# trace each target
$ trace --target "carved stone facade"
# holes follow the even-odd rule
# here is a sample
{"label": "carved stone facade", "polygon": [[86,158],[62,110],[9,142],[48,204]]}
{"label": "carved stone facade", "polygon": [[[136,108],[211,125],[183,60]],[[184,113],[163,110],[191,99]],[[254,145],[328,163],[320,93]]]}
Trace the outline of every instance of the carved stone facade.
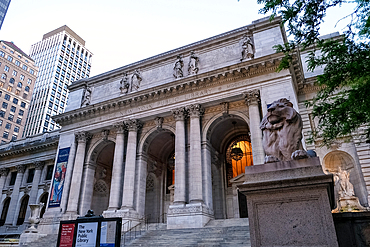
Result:
{"label": "carved stone facade", "polygon": [[[96,214],[102,214],[106,217],[121,217],[126,220],[138,221],[151,215],[150,222],[154,222],[167,213],[167,228],[203,227],[210,219],[224,219],[244,217],[242,210],[246,205],[238,196],[237,185],[243,183],[243,166],[263,164],[265,155],[262,142],[263,135],[260,126],[262,116],[266,115],[271,104],[279,98],[289,99],[295,110],[301,114],[303,127],[303,148],[316,150],[324,168],[332,172],[337,170],[339,151],[345,158],[341,168],[351,169],[349,178],[362,205],[367,206],[370,181],[363,179],[370,174],[370,158],[368,144],[354,137],[354,142],[345,142],[335,150],[304,143],[314,121],[309,118],[311,110],[304,107],[304,101],[313,95],[308,86],[303,87],[305,91],[299,90],[295,69],[275,72],[284,54],[276,54],[272,46],[286,41],[281,25],[282,21],[278,18],[271,22],[267,19],[258,20],[247,26],[155,56],[85,80],[74,82],[70,87],[70,101],[65,113],[52,117],[61,127],[58,147],[54,146],[54,160],[57,149],[70,148],[70,156],[67,163],[63,193],[59,207],[48,207],[39,227],[40,233],[55,233],[60,219],[72,219],[85,214],[88,209],[93,209]],[[0,177],[10,178],[15,169],[13,154],[23,157],[23,164],[29,165],[31,141],[24,139],[21,147],[16,142],[0,147],[0,168],[9,169],[9,174]],[[82,106],[83,95],[87,84],[92,89],[89,105]],[[5,185],[2,200],[14,195],[16,187]],[[239,160],[226,159],[228,150],[238,153]],[[306,74],[304,66],[299,67],[300,73]],[[6,194],[13,189],[11,195]]]}

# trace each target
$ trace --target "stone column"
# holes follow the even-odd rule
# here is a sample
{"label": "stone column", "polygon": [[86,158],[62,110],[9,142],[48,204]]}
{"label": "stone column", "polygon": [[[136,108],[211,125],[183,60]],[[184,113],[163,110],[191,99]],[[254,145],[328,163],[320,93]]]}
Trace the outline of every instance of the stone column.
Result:
{"label": "stone column", "polygon": [[4,187],[7,177],[8,173],[9,173],[9,169],[7,168],[1,168],[0,171],[0,176],[1,174],[0,181],[0,195],[2,195],[2,191]]}
{"label": "stone column", "polygon": [[185,131],[185,119],[188,112],[183,108],[177,108],[179,109],[172,110],[172,112],[176,122],[175,147],[175,184],[174,201],[174,205],[184,205],[186,202],[186,161],[186,154]]}
{"label": "stone column", "polygon": [[189,186],[190,184],[189,192],[189,197],[190,203],[196,203],[203,202],[202,173],[203,175],[202,166],[201,143],[201,136],[200,117],[204,114],[204,109],[198,104],[188,106],[190,118],[190,147],[189,178]]}
{"label": "stone column", "polygon": [[[73,170],[71,183],[70,188],[69,199],[68,197],[67,213],[73,214],[77,214],[78,205],[80,194],[81,185],[82,179],[83,168],[85,156],[86,143],[89,138],[90,138],[90,134],[87,132],[79,132],[75,134],[78,143],[77,148],[75,160]],[[79,212],[82,213],[84,212]]]}
{"label": "stone column", "polygon": [[[32,186],[30,192],[29,203],[27,204],[36,204],[37,201],[38,187],[40,180],[43,168],[45,163],[40,161],[36,161],[35,163],[34,161],[35,167],[35,172],[34,177],[32,182]],[[30,211],[31,212],[27,206],[27,211],[25,217],[25,221],[28,222],[28,219],[30,215]]]}
{"label": "stone column", "polygon": [[81,198],[79,206],[79,214],[81,215],[85,215],[90,208],[91,206],[92,197],[93,193],[93,188],[94,184],[93,184],[96,167],[96,164],[90,163],[85,163],[84,167],[81,191]]}
{"label": "stone column", "polygon": [[126,122],[128,130],[128,142],[127,147],[126,160],[124,176],[124,181],[122,201],[122,205],[121,209],[134,209],[134,199],[135,181],[136,159],[137,139],[137,135],[138,129],[142,126],[139,120],[129,120]]}
{"label": "stone column", "polygon": [[113,211],[119,209],[121,205],[120,205],[122,193],[122,186],[123,188],[122,179],[123,175],[124,143],[124,133],[125,127],[124,123],[118,123],[114,126],[117,132],[116,136],[116,140],[114,154],[113,166],[112,171],[112,175],[110,193],[109,204],[108,211]]}
{"label": "stone column", "polygon": [[254,165],[263,164],[265,155],[262,143],[262,132],[259,127],[261,119],[259,107],[260,99],[260,94],[258,89],[244,92],[245,100],[249,108],[250,129],[251,137],[252,150],[253,160]]}
{"label": "stone column", "polygon": [[207,207],[213,210],[213,205],[212,184],[212,170],[211,172],[212,167],[212,163],[211,148],[208,143],[207,141],[206,141],[202,143],[202,164],[203,170],[202,174],[203,184],[204,189],[203,192],[204,203],[205,203]]}
{"label": "stone column", "polygon": [[137,197],[136,199],[137,211],[138,212],[140,216],[144,216],[145,212],[145,204],[146,188],[147,168],[147,156],[143,154],[139,154],[138,157],[138,171],[137,192],[139,193],[136,193]]}
{"label": "stone column", "polygon": [[11,199],[5,224],[8,225],[16,225],[18,215],[15,215],[15,214],[17,210],[19,195],[20,191],[19,191],[21,183],[22,183],[24,173],[26,169],[26,165],[16,165],[17,173],[16,179],[11,197]]}

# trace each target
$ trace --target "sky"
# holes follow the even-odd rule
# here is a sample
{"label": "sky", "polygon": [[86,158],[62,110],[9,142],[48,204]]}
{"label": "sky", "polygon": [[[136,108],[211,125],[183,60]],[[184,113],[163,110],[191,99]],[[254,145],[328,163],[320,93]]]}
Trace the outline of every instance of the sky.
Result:
{"label": "sky", "polygon": [[[250,24],[255,20],[265,17],[257,12],[263,5],[258,5],[256,0],[120,0],[65,0],[61,1],[53,0],[12,0],[0,32],[0,39],[13,42],[26,53],[29,54],[31,45],[41,41],[43,35],[62,26],[66,25],[86,41],[86,48],[93,53],[93,57],[90,77],[99,74],[112,70],[137,61],[198,41]],[[343,7],[331,10],[327,16],[327,20],[322,27],[322,34],[326,34],[341,30],[345,22],[340,23],[335,27],[337,20],[348,14],[352,9]]]}

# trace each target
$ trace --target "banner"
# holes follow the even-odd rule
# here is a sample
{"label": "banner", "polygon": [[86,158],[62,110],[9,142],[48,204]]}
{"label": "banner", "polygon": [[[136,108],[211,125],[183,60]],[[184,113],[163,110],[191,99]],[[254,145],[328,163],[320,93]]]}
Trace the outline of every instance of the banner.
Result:
{"label": "banner", "polygon": [[67,148],[59,149],[56,166],[55,168],[52,187],[49,202],[49,207],[59,207],[61,202],[62,194],[63,191],[65,178],[67,166],[70,150],[70,147]]}

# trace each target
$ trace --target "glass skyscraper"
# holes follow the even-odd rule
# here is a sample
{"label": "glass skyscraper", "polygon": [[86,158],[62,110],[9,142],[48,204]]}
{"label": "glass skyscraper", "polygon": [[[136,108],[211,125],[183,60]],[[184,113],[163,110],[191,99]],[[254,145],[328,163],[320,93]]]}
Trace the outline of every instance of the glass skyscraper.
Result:
{"label": "glass skyscraper", "polygon": [[53,130],[61,127],[53,121],[51,116],[64,112],[68,99],[69,92],[67,88],[73,81],[88,77],[90,74],[92,54],[85,46],[85,41],[69,28],[65,25],[44,35],[42,41],[31,46],[30,55],[35,61],[36,65],[39,67],[39,71],[31,101],[30,108],[23,136],[28,136]]}
{"label": "glass skyscraper", "polygon": [[0,31],[2,26],[2,25],[4,21],[4,19],[6,15],[8,8],[10,4],[11,0],[0,0]]}

